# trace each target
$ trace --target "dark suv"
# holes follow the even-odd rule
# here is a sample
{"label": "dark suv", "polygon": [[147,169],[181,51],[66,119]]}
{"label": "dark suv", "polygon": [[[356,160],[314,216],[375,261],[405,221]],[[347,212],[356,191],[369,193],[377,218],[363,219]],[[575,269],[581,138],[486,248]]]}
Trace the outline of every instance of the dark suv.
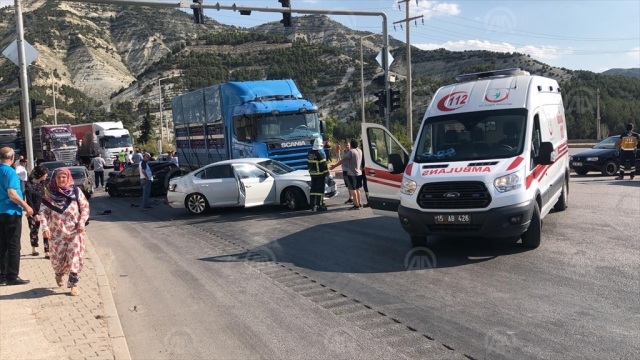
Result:
{"label": "dark suv", "polygon": [[[116,171],[109,173],[105,183],[105,190],[113,197],[127,194],[136,195],[140,195],[142,191],[140,179],[139,164],[129,164],[122,172]],[[182,176],[189,172],[180,168],[171,162],[165,161],[150,161],[149,163],[153,176],[153,180],[150,193],[154,196],[162,196],[166,194],[169,182],[169,180],[175,177]]]}

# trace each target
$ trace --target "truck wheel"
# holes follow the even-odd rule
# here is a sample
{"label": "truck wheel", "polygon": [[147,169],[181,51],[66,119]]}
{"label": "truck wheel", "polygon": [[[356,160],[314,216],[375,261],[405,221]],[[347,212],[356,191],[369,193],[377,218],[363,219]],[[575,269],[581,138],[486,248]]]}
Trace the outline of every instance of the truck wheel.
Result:
{"label": "truck wheel", "polygon": [[588,172],[587,170],[581,169],[575,169],[575,171],[578,175],[583,176],[587,174]]}
{"label": "truck wheel", "polygon": [[617,162],[613,160],[609,160],[603,165],[602,172],[603,175],[613,176],[617,174],[618,172],[618,166]]}
{"label": "truck wheel", "polygon": [[557,202],[553,208],[557,211],[563,211],[567,209],[568,207],[568,186],[566,178],[565,179],[562,188],[561,192],[561,196],[559,197]]}
{"label": "truck wheel", "polygon": [[308,206],[303,192],[299,189],[295,187],[288,187],[283,191],[282,196],[282,202],[285,203],[290,210],[299,210],[304,208]]}
{"label": "truck wheel", "polygon": [[534,211],[532,217],[531,222],[526,232],[522,236],[522,246],[533,249],[539,247],[541,240],[541,227],[542,225],[540,211],[537,201],[534,206]]}
{"label": "truck wheel", "polygon": [[196,193],[188,196],[186,200],[186,206],[190,213],[197,215],[203,214],[209,207],[209,205],[205,197],[200,194]]}
{"label": "truck wheel", "polygon": [[419,247],[426,246],[427,244],[427,236],[411,235],[410,234],[410,239],[413,247]]}

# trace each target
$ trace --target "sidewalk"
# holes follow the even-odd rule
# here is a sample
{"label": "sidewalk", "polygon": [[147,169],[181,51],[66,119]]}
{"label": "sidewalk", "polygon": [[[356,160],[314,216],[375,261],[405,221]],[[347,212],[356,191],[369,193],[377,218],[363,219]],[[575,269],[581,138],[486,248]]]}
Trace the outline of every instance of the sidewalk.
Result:
{"label": "sidewalk", "polygon": [[0,359],[131,359],[129,352],[102,265],[88,236],[84,257],[85,261],[79,284],[80,295],[75,297],[69,296],[65,278],[65,287],[57,287],[50,261],[44,258],[43,245],[40,241],[39,256],[31,256],[31,247],[28,237],[29,229],[24,215],[21,244],[20,278],[31,280],[29,284],[20,286],[12,286],[0,285]]}

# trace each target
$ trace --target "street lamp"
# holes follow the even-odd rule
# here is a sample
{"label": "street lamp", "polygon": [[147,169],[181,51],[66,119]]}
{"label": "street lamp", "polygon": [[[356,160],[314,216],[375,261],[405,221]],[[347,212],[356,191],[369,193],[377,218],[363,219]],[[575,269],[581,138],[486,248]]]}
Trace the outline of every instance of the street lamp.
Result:
{"label": "street lamp", "polygon": [[360,38],[360,51],[361,73],[361,109],[362,123],[366,122],[365,117],[365,89],[364,84],[363,63],[363,39],[373,36],[378,34],[369,34],[371,35],[367,35]]}
{"label": "street lamp", "polygon": [[[48,70],[50,74],[51,83],[52,89],[52,103],[54,111],[54,125],[57,125],[57,112],[55,100],[55,85],[53,73],[53,70]],[[47,70],[39,66],[33,65],[29,65],[37,68],[47,71]]]}
{"label": "street lamp", "polygon": [[[180,75],[174,75],[172,76],[164,77],[158,79],[159,99],[160,122],[161,132],[161,137],[164,141],[164,135],[165,131],[163,123],[162,104],[162,97],[161,80],[163,80],[179,76]],[[167,139],[167,143],[169,140],[169,131],[168,120],[167,123],[166,127]]]}

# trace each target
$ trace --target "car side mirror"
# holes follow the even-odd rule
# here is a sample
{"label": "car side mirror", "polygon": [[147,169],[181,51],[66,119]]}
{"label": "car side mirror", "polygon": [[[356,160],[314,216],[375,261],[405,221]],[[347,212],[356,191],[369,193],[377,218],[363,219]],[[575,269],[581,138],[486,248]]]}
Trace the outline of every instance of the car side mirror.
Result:
{"label": "car side mirror", "polygon": [[322,120],[319,121],[320,133],[323,134],[326,132],[326,122]]}
{"label": "car side mirror", "polygon": [[390,154],[388,159],[389,161],[388,165],[388,169],[391,174],[400,174],[404,172],[405,170],[405,165],[403,161],[401,156],[398,154]]}
{"label": "car side mirror", "polygon": [[263,177],[266,178],[264,179],[269,178],[269,174],[265,172],[263,175]]}
{"label": "car side mirror", "polygon": [[557,155],[551,142],[542,142],[538,154],[538,163],[541,165],[551,165],[556,162]]}

